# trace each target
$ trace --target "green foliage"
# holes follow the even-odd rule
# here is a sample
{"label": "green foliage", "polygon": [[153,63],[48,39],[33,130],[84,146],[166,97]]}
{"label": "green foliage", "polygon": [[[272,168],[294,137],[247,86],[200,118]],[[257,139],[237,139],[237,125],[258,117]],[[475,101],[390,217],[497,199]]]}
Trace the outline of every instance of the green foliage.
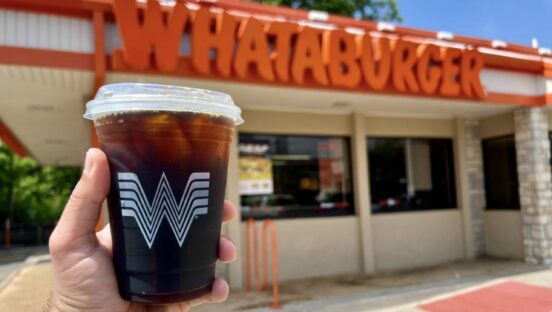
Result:
{"label": "green foliage", "polygon": [[[0,141],[0,220],[9,217],[16,222],[42,222],[53,221],[59,217],[70,194],[80,175],[80,168],[40,166],[31,158],[21,158],[11,152],[4,144]],[[13,200],[10,204],[10,189],[13,190]]]}
{"label": "green foliage", "polygon": [[335,14],[347,16],[351,16],[362,19],[400,22],[402,19],[398,12],[398,8],[396,0],[329,0],[325,1],[309,0],[253,0],[253,1],[267,4],[287,6],[294,8],[299,8],[323,11]]}

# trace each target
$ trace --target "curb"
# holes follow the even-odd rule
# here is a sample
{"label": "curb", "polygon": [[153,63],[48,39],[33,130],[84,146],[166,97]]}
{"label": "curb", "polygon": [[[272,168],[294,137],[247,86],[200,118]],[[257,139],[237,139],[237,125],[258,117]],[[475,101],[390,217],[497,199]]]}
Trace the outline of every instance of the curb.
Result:
{"label": "curb", "polygon": [[23,262],[16,266],[16,267],[12,273],[11,272],[5,280],[0,283],[0,295],[11,283],[20,273],[24,267],[26,267],[25,263]]}

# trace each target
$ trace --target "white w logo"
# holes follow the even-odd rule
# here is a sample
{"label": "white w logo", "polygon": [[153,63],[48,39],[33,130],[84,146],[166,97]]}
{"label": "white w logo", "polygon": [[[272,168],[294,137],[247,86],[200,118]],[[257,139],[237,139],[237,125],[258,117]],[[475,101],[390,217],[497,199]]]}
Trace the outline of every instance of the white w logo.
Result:
{"label": "white w logo", "polygon": [[178,204],[171,190],[164,171],[160,180],[152,202],[150,203],[147,198],[139,180],[136,174],[130,172],[118,173],[118,181],[120,192],[122,216],[127,217],[133,217],[136,221],[142,234],[149,248],[151,248],[163,218],[167,218],[171,228],[180,246],[182,245],[191,226],[192,222],[197,216],[207,214],[208,207],[209,183],[210,173],[206,172],[192,173],[189,178],[183,194]]}

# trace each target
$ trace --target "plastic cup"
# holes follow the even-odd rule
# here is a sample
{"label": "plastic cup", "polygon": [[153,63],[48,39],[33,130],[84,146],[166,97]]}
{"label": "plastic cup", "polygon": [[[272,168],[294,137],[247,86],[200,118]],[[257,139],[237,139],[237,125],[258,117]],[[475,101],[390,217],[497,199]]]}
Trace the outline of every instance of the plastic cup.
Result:
{"label": "plastic cup", "polygon": [[241,111],[228,95],[217,92],[183,87],[148,84],[124,83],[102,86],[94,99],[87,103],[85,118],[93,120],[102,150],[106,153],[111,173],[111,186],[108,198],[109,217],[113,243],[113,260],[120,293],[124,299],[135,302],[158,304],[175,303],[200,297],[211,291],[217,258],[227,174],[229,147],[235,126],[243,122],[240,115]]}

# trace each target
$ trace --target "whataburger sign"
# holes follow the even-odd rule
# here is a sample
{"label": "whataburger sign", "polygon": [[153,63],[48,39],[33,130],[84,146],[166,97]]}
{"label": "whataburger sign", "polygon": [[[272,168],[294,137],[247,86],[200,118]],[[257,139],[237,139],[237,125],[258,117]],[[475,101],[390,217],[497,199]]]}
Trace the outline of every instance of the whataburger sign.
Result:
{"label": "whataburger sign", "polygon": [[[260,80],[271,83],[408,93],[457,97],[482,98],[486,95],[480,81],[480,72],[484,66],[482,56],[476,49],[461,49],[427,44],[396,38],[350,33],[342,29],[321,29],[289,22],[260,20],[252,17],[241,19],[222,10],[215,12],[206,7],[201,7],[197,10],[190,10],[185,3],[179,2],[166,14],[157,1],[149,0],[141,13],[134,0],[114,0],[113,7],[123,43],[122,49],[116,49],[113,54],[113,69],[156,70],[165,73],[193,72],[203,76],[250,81]],[[184,35],[189,35],[190,55],[179,55],[180,45]]]}

